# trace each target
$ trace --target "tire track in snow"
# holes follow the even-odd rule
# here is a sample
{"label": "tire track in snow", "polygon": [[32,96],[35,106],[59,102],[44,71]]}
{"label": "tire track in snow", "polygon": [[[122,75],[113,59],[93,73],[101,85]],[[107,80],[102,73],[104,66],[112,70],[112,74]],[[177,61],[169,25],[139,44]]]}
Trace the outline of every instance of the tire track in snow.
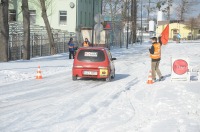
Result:
{"label": "tire track in snow", "polygon": [[[122,83],[120,86],[116,86],[118,87],[112,85],[114,89],[114,86],[116,90],[112,92],[109,91],[105,93],[104,91],[104,99],[97,103],[94,103],[97,105],[92,105],[94,111],[91,111],[94,113],[89,112],[88,116],[89,115],[92,115],[87,118],[86,116],[85,118],[87,119],[83,119],[86,120],[82,122],[74,131],[82,131],[86,130],[87,132],[86,128],[93,129],[91,126],[92,126],[100,120],[102,116],[105,116],[109,109],[109,108],[113,108],[111,107],[112,103],[113,103],[118,100],[123,93],[127,93],[131,88],[133,86],[139,82],[137,78],[134,79],[125,84],[125,86]],[[88,104],[92,104],[93,101],[91,99],[91,102],[88,102]],[[134,108],[132,108],[133,114],[134,116]],[[97,116],[98,114],[97,118],[95,113],[98,113]],[[131,102],[129,102],[130,104],[131,106]],[[130,120],[130,118],[126,120]],[[127,99],[130,101],[128,98]],[[123,85],[124,87],[122,87]],[[98,98],[99,100],[99,97]]]}
{"label": "tire track in snow", "polygon": [[[98,81],[97,84],[94,85],[88,85],[89,81],[88,81],[85,83],[81,83],[81,81],[72,81],[71,76],[66,76],[65,77],[66,73],[60,73],[48,77],[48,78],[41,80],[31,80],[28,82],[26,82],[26,85],[20,85],[25,83],[24,82],[20,82],[15,84],[15,85],[19,85],[19,90],[14,92],[17,92],[13,94],[12,90],[8,93],[2,93],[2,95],[0,97],[1,102],[5,103],[6,104],[2,106],[2,104],[1,103],[0,107],[5,107],[15,105],[14,103],[10,105],[7,105],[14,100],[16,102],[17,100],[17,98],[23,99],[23,97],[27,99],[27,97],[25,96],[31,95],[31,96],[37,93],[49,93],[44,95],[39,95],[42,97],[40,97],[36,95],[36,98],[33,99],[32,97],[26,101],[16,103],[17,104],[28,103],[32,101],[36,101],[41,99],[50,98],[54,97],[54,96],[62,94],[60,90],[61,90],[66,93],[73,93],[80,90],[86,89],[89,87],[90,88],[97,86],[103,85],[104,82],[102,82]],[[13,85],[8,85],[7,88],[12,88]],[[55,84],[60,84],[53,87],[51,86]],[[59,76],[59,78],[54,78],[54,76]],[[67,87],[69,84],[70,86],[71,87]],[[69,82],[66,80],[70,80]],[[20,90],[20,86],[22,86],[21,88]],[[66,81],[66,82],[64,81],[65,79]],[[67,88],[65,89],[64,89],[65,87]]]}
{"label": "tire track in snow", "polygon": [[[80,103],[77,107],[76,104],[74,104],[73,111],[69,112],[70,111],[65,111],[63,115],[59,115],[63,118],[61,120],[57,121],[54,119],[51,120],[52,124],[47,123],[49,122],[44,122],[41,124],[39,124],[43,127],[48,127],[50,126],[59,124],[63,122],[68,122],[75,119],[71,118],[73,119],[67,119],[70,118],[70,115],[79,115],[78,112],[79,114],[79,109],[83,107],[81,106],[86,104],[82,103],[81,104]],[[34,113],[43,109],[47,109],[49,106],[50,105],[46,105],[44,106],[42,105],[36,109],[34,109],[31,111],[29,111],[30,113]],[[63,97],[59,98],[61,101],[62,99],[61,105],[60,103],[58,106],[62,105],[60,106],[66,106],[63,104],[62,103],[66,103],[66,104],[69,102],[65,102],[68,97],[61,96]],[[84,100],[80,100],[82,101],[85,102],[89,102],[87,101],[92,99],[90,98],[94,98],[92,97],[96,95],[95,94],[90,97],[89,95],[89,97],[84,95]],[[29,119],[31,117],[27,117],[27,119],[25,119],[19,124],[16,126],[21,126],[23,123],[30,122]],[[92,93],[90,90],[86,92],[87,94],[87,92]],[[23,130],[29,130],[29,128],[25,129]],[[78,97],[80,93],[76,95],[78,96],[76,97]],[[33,116],[32,118],[34,119],[35,117]],[[34,127],[30,129],[35,129]],[[76,98],[73,97],[73,98],[77,100]],[[53,100],[52,98],[50,101]],[[43,104],[45,103],[40,102]],[[54,113],[57,114],[57,113],[58,112]],[[62,109],[64,108],[59,108]],[[65,117],[68,116],[67,118]],[[38,128],[40,127],[39,125]],[[84,94],[83,92],[82,94]],[[79,100],[81,99],[78,99]],[[49,125],[46,125],[47,124]]]}
{"label": "tire track in snow", "polygon": [[[98,82],[94,81],[93,83],[90,83],[91,81],[86,82],[88,83],[80,83],[83,81],[71,81],[71,84],[68,85],[73,86],[75,86],[70,89],[72,90],[68,90],[66,91],[71,91],[67,94],[60,92],[63,94],[57,94],[47,97],[49,96],[45,96],[41,98],[37,98],[33,100],[32,99],[30,100],[22,101],[17,104],[14,104],[10,106],[6,106],[8,107],[12,110],[13,108],[17,106],[18,107],[23,107],[27,105],[34,104],[36,108],[30,108],[29,113],[39,113],[37,112],[43,109],[51,107],[53,105],[54,105],[55,100],[60,101],[58,106],[64,102],[62,101],[66,101],[70,99],[74,98],[74,95],[79,96],[80,92],[85,90],[90,93],[90,90],[98,85],[99,87],[105,83],[104,81],[102,82]],[[21,123],[22,124],[28,122],[30,122],[29,116],[25,117],[24,118],[20,116],[19,119],[20,117],[21,122],[18,124],[15,125],[19,127]],[[73,109],[77,109],[83,105],[85,104],[81,104],[79,105],[74,107]],[[19,110],[16,111],[20,113],[23,111],[19,109]],[[44,124],[41,126],[45,126],[45,123],[47,124],[49,123],[44,122]],[[55,124],[59,122],[51,121],[54,122]],[[15,116],[15,112],[10,112],[13,113]],[[35,118],[33,114],[33,119]],[[87,102],[87,98],[85,101],[86,102]],[[91,96],[95,96],[95,94]],[[89,101],[90,99],[90,98],[88,99]],[[71,75],[70,78],[71,80]],[[90,84],[88,85],[89,82]],[[48,103],[51,102],[53,103]]]}

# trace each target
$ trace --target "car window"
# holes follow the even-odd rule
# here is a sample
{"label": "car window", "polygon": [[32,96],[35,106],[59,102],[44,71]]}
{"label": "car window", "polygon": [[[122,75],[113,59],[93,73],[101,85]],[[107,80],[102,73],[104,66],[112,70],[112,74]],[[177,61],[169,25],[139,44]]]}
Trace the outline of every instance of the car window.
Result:
{"label": "car window", "polygon": [[111,61],[112,57],[111,52],[107,50],[106,49],[108,56],[108,57]]}
{"label": "car window", "polygon": [[77,59],[80,61],[88,61],[97,62],[101,62],[105,60],[105,56],[103,51],[101,50],[87,49],[83,50],[79,50],[81,51],[78,53]]}

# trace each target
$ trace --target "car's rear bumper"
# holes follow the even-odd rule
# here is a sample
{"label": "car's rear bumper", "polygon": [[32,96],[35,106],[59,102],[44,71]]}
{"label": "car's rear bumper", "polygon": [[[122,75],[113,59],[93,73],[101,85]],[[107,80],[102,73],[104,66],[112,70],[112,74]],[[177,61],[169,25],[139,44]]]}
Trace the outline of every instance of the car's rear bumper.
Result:
{"label": "car's rear bumper", "polygon": [[[87,69],[77,68],[73,68],[72,71],[72,75],[77,77],[86,78],[100,78],[98,79],[102,78],[106,78],[110,76],[110,74],[109,69]],[[86,75],[84,71],[88,71],[92,73],[95,73],[96,71],[96,74],[91,74],[93,75],[87,74]],[[103,73],[105,74],[102,74]]]}

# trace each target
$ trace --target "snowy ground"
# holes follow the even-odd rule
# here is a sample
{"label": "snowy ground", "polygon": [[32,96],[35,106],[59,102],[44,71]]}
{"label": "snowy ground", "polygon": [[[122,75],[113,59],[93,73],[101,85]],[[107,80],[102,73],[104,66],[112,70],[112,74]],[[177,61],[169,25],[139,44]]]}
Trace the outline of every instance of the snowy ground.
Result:
{"label": "snowy ground", "polygon": [[[171,70],[171,66],[170,57],[189,57],[192,68],[196,70],[200,68],[200,43],[193,42],[191,43],[170,43],[166,46],[162,46],[162,59],[160,67],[162,74],[166,76],[165,81],[155,83],[151,85],[146,84],[150,67],[150,59],[148,53],[149,44],[137,45],[130,45],[128,50],[124,48],[122,49],[118,48],[110,50],[114,57],[118,58],[115,62],[116,72],[116,78],[111,82],[106,82],[102,80],[95,80],[83,79],[76,81],[72,81],[71,76],[71,71],[73,60],[69,60],[67,54],[63,54],[47,57],[34,58],[29,61],[16,61],[5,63],[0,63],[0,131],[3,132],[84,132],[88,131],[91,132],[200,132],[200,81],[197,81],[195,74],[191,77],[191,82],[170,82]],[[36,81],[35,77],[38,65],[41,65],[42,74],[44,79]]]}

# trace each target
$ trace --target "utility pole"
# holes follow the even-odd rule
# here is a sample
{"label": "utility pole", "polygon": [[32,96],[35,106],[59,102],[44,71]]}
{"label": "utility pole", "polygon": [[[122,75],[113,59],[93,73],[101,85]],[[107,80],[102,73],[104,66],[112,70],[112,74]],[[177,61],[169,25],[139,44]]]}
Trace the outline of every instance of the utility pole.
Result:
{"label": "utility pole", "polygon": [[137,24],[137,0],[131,0],[131,16],[132,30],[131,29],[132,35],[132,43],[135,43],[136,41],[136,32],[137,28],[136,30]]}
{"label": "utility pole", "polygon": [[128,36],[129,24],[129,0],[128,1],[126,0],[127,2],[128,15],[126,16],[128,17],[127,22],[127,42],[126,47],[128,50]]}
{"label": "utility pole", "polygon": [[[150,17],[150,6],[151,0],[149,0],[148,3],[148,10],[147,14],[148,12],[147,23],[149,23]],[[147,28],[149,32],[149,24],[147,24]]]}
{"label": "utility pole", "polygon": [[142,16],[143,18],[142,13],[142,4],[143,4],[142,0],[141,1],[141,39],[140,44],[142,44],[143,38],[143,33],[142,24],[143,26],[142,20]]}
{"label": "utility pole", "polygon": [[93,0],[93,8],[92,6],[93,11],[92,14],[93,12],[92,17],[93,15],[92,23],[93,21],[92,26],[92,48],[94,45],[94,7],[95,3],[94,5],[95,1]]}
{"label": "utility pole", "polygon": [[170,5],[169,0],[167,0],[167,19],[170,20]]}

